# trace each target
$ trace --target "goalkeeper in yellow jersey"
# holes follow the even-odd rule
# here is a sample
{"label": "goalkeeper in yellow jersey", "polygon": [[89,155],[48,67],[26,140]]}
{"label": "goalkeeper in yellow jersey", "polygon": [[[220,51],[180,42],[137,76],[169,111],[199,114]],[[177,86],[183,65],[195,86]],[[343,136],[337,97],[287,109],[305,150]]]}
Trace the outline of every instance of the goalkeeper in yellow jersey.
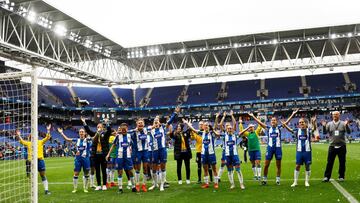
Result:
{"label": "goalkeeper in yellow jersey", "polygon": [[[45,143],[49,140],[51,136],[50,135],[51,124],[50,123],[47,127],[47,132],[46,137],[41,140],[38,140],[38,171],[40,175],[45,189],[45,193],[46,195],[50,195],[51,194],[48,188],[48,182],[45,173],[45,164],[44,160],[43,147]],[[16,137],[19,139],[20,143],[26,147],[28,152],[28,161],[31,161],[32,159],[32,148],[31,141],[26,141],[21,137],[21,133],[18,129],[16,132]],[[29,135],[29,140],[31,140],[31,135]]]}

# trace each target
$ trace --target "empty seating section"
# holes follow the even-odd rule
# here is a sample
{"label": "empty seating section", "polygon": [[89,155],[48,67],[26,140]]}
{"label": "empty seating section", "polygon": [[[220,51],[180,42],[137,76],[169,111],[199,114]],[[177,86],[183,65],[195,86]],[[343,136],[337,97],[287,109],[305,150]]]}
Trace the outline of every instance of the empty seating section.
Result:
{"label": "empty seating section", "polygon": [[68,89],[68,87],[64,86],[46,86],[52,93],[60,99],[61,99],[63,103],[67,106],[74,106],[74,103],[72,102],[72,98],[71,94]]}
{"label": "empty seating section", "polygon": [[167,106],[176,105],[177,103],[177,99],[184,87],[182,86],[172,86],[170,87],[162,87],[154,88],[151,95],[151,99],[149,105],[147,106]]}
{"label": "empty seating section", "polygon": [[88,107],[89,106],[94,107],[116,107],[117,105],[114,101],[114,99],[109,89],[108,88],[96,87],[78,87],[74,86],[73,89],[78,97],[83,100],[87,100],[89,103]]}
{"label": "empty seating section", "polygon": [[0,97],[7,97],[14,100],[18,100],[25,101],[30,99],[31,95],[31,91],[30,84],[28,83],[24,83],[17,80],[11,80],[7,81],[0,81]]}
{"label": "empty seating section", "polygon": [[298,97],[302,97],[303,95],[299,93],[299,88],[301,85],[301,78],[299,77],[289,77],[287,78],[266,79],[265,82],[265,89],[268,89],[268,99],[287,98]]}
{"label": "empty seating section", "polygon": [[338,73],[336,74],[316,75],[306,76],[307,85],[311,87],[311,91],[310,96],[317,96],[334,95],[343,94],[344,92],[342,89],[345,82],[343,75],[344,74]]}
{"label": "empty seating section", "polygon": [[207,84],[203,84],[191,85],[189,86],[187,94],[188,94],[188,99],[186,103],[187,104],[197,104],[212,103],[216,103],[217,101],[217,95],[220,89],[221,85],[221,83],[209,83]]}
{"label": "empty seating section", "polygon": [[358,89],[354,92],[360,92],[360,72],[352,72],[348,73],[348,74],[351,82],[356,84],[357,88]]}
{"label": "empty seating section", "polygon": [[150,88],[140,88],[136,89],[135,100],[136,98],[136,106],[139,107],[141,101],[146,95],[149,89]]}
{"label": "empty seating section", "polygon": [[250,80],[248,81],[237,81],[229,82],[227,83],[228,91],[228,97],[224,100],[227,102],[242,101],[255,100],[259,99],[256,95],[258,90],[260,89],[260,80]]}
{"label": "empty seating section", "polygon": [[117,88],[113,88],[113,89],[116,93],[117,95],[123,99],[127,106],[132,107],[133,105],[133,90],[131,89]]}

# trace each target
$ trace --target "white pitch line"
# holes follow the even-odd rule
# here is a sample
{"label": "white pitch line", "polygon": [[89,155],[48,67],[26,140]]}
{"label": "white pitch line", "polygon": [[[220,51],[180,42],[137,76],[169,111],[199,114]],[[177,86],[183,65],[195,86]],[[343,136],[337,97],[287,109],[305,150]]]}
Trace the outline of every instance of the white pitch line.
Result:
{"label": "white pitch line", "polygon": [[337,182],[334,180],[330,180],[330,181],[339,192],[351,203],[359,203],[359,201],[353,197],[350,193]]}

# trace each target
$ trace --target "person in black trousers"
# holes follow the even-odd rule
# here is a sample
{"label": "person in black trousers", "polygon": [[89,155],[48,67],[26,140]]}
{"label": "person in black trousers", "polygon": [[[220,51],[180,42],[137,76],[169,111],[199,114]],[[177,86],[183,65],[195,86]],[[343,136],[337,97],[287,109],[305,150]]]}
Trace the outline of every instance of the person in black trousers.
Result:
{"label": "person in black trousers", "polygon": [[[107,190],[106,184],[107,178],[106,170],[107,166],[106,155],[108,154],[109,148],[109,138],[111,134],[112,130],[110,126],[107,118],[104,119],[104,123],[106,124],[106,132],[104,129],[104,124],[100,122],[97,126],[97,132],[95,132],[91,131],[89,127],[86,123],[85,118],[81,117],[81,121],[83,122],[84,128],[87,133],[91,138],[92,136],[93,142],[91,148],[91,156],[93,159],[95,163],[96,177],[98,186],[94,189],[97,190]],[[101,173],[102,175],[102,187],[101,184]]]}
{"label": "person in black trousers", "polygon": [[248,141],[247,137],[242,137],[242,139],[240,143],[239,142],[240,147],[244,150],[244,162],[247,163],[247,157]]}
{"label": "person in black trousers", "polygon": [[347,151],[346,146],[346,133],[349,134],[351,133],[348,120],[342,121],[340,119],[340,112],[335,110],[332,114],[333,121],[326,123],[326,121],[321,121],[323,128],[323,133],[328,135],[330,145],[328,151],[327,163],[326,168],[324,174],[323,182],[329,182],[332,172],[333,166],[336,156],[338,156],[339,160],[338,180],[341,182],[345,180],[346,160],[346,155]]}
{"label": "person in black trousers", "polygon": [[175,130],[176,131],[172,132],[172,125],[169,129],[169,133],[171,138],[174,139],[174,158],[177,162],[177,169],[178,183],[182,185],[182,175],[181,171],[182,167],[182,164],[183,160],[185,164],[186,176],[186,183],[190,185],[190,159],[192,158],[192,154],[190,146],[190,133],[191,132],[187,131],[184,132],[184,123],[183,125],[182,123],[177,125]]}

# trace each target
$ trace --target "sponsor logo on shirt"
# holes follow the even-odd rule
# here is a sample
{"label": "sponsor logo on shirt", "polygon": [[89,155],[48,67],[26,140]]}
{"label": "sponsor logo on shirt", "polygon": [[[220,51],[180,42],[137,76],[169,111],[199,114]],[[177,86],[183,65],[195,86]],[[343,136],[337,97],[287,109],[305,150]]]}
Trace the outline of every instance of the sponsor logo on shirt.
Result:
{"label": "sponsor logo on shirt", "polygon": [[146,140],[147,139],[147,135],[143,134],[141,134],[140,136],[139,134],[139,139],[142,140]]}
{"label": "sponsor logo on shirt", "polygon": [[235,141],[227,141],[227,145],[230,146],[231,146],[235,145]]}

